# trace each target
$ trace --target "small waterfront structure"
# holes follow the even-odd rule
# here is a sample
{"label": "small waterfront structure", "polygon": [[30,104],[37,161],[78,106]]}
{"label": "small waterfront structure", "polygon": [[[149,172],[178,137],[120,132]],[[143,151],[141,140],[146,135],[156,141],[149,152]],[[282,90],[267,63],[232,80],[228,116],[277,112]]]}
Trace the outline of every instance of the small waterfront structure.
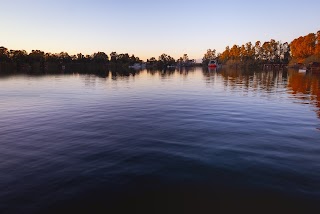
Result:
{"label": "small waterfront structure", "polygon": [[211,68],[217,68],[218,65],[216,60],[210,60],[208,64],[208,67]]}

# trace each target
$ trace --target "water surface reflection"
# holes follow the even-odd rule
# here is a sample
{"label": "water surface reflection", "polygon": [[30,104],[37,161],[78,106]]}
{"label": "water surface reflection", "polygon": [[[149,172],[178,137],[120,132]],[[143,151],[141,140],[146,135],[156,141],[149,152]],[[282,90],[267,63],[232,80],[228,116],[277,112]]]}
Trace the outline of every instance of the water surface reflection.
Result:
{"label": "water surface reflection", "polygon": [[242,209],[255,213],[280,211],[286,213],[319,211],[320,193],[320,183],[319,76],[311,73],[301,74],[296,71],[270,71],[212,70],[194,68],[188,69],[159,71],[149,70],[122,72],[110,72],[103,75],[82,74],[28,75],[4,76],[0,78],[0,171],[0,213],[6,213],[91,212],[119,212],[123,211],[152,213],[179,212],[191,213],[204,212],[234,212]]}

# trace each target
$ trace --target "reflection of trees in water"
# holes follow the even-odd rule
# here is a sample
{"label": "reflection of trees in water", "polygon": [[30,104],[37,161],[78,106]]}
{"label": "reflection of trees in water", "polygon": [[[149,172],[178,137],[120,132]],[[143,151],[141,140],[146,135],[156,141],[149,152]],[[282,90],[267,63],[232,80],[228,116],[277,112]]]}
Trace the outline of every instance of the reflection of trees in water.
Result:
{"label": "reflection of trees in water", "polygon": [[97,79],[98,78],[94,75],[85,75],[83,79],[84,81],[85,86],[89,88],[95,88]]}
{"label": "reflection of trees in water", "polygon": [[295,99],[299,99],[303,101],[302,103],[312,104],[318,108],[317,113],[320,119],[320,75],[310,73],[304,74],[293,70],[285,71],[246,71],[238,69],[224,69],[216,71],[208,71],[208,69],[203,69],[203,75],[207,83],[215,84],[215,79],[219,78],[223,78],[223,85],[225,86],[225,90],[238,91],[242,91],[247,93],[250,91],[255,91],[261,93],[274,94],[278,91],[282,91],[279,93],[283,93],[283,89],[291,93]]}
{"label": "reflection of trees in water", "polygon": [[147,73],[153,76],[155,76],[156,75],[162,79],[167,79],[172,76],[176,73],[176,69],[174,68],[169,68],[164,70],[154,69],[149,69],[148,68]]}
{"label": "reflection of trees in water", "polygon": [[235,69],[233,70],[226,70],[221,72],[222,77],[224,78],[224,82],[226,86],[233,87],[231,88],[243,87],[247,89],[251,88],[254,90],[262,89],[267,92],[275,91],[277,88],[282,87],[285,85],[286,77],[286,72],[280,71],[243,71]]}
{"label": "reflection of trees in water", "polygon": [[110,71],[112,78],[112,80],[122,79],[126,79],[128,77],[138,75],[140,74],[141,70],[127,69],[111,69]]}
{"label": "reflection of trees in water", "polygon": [[207,82],[215,79],[213,78],[222,77],[223,79],[223,83],[227,90],[228,89],[240,91],[239,90],[249,91],[249,89],[254,90],[252,91],[262,90],[268,93],[275,91],[279,88],[284,88],[286,84],[287,73],[283,71],[257,71],[251,70],[229,69],[223,69],[215,71],[210,71],[204,69],[203,72]]}
{"label": "reflection of trees in water", "polygon": [[[295,98],[299,99],[304,100],[304,102],[310,103],[316,106],[317,108],[317,112],[319,119],[320,117],[320,76],[316,74],[309,73],[305,74],[303,73],[299,73],[296,71],[290,71],[289,73],[288,88],[292,90],[291,91]],[[300,96],[302,95],[308,95],[306,96]]]}
{"label": "reflection of trees in water", "polygon": [[159,71],[159,74],[161,78],[166,78],[172,76],[176,73],[175,69],[165,69],[167,70],[163,70]]}
{"label": "reflection of trees in water", "polygon": [[22,74],[40,75],[61,74],[69,74],[76,73],[89,75],[92,74],[100,77],[104,77],[104,78],[108,77],[110,70],[114,75],[124,76],[128,76],[138,74],[141,70],[137,70],[129,69],[128,66],[121,65],[108,65],[104,63],[91,62],[85,63],[79,63],[75,62],[69,63],[47,62],[43,65],[38,62],[31,63],[33,64],[28,65],[28,69],[23,69],[17,70],[15,65],[11,63],[0,63],[0,75],[5,74],[9,75]]}
{"label": "reflection of trees in water", "polygon": [[209,84],[214,84],[216,78],[218,74],[217,75],[217,70],[215,69],[210,69],[206,67],[202,67],[202,73],[204,77],[206,84],[211,85]]}
{"label": "reflection of trees in water", "polygon": [[147,73],[153,75],[158,75],[162,77],[163,78],[169,77],[174,75],[175,74],[183,75],[184,76],[189,76],[187,75],[196,71],[196,68],[194,67],[184,67],[182,68],[168,68],[163,70],[153,69],[149,69],[148,68]]}
{"label": "reflection of trees in water", "polygon": [[178,70],[180,74],[181,75],[188,76],[188,74],[193,73],[196,71],[196,67],[182,67],[178,69]]}

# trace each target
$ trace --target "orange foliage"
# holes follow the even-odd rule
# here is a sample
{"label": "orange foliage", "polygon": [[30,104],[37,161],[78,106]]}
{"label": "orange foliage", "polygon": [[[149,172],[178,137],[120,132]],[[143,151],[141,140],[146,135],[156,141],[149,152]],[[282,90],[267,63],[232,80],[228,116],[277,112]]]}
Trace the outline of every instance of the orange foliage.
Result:
{"label": "orange foliage", "polygon": [[320,31],[318,31],[316,37],[315,53],[316,55],[320,56]]}
{"label": "orange foliage", "polygon": [[293,40],[290,45],[292,57],[298,60],[304,59],[315,54],[316,42],[316,35],[313,33],[311,33],[307,35],[302,37],[302,36],[298,38]]}

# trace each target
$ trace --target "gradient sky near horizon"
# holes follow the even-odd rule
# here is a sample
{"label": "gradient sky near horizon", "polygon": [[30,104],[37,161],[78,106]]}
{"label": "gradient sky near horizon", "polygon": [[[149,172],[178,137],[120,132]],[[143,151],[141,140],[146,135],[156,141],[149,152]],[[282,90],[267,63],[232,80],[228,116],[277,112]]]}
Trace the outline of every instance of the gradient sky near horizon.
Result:
{"label": "gradient sky near horizon", "polygon": [[144,60],[153,56],[157,57],[163,53],[168,54],[177,59],[186,52],[190,58],[201,59],[208,48],[215,49],[219,52],[223,51],[227,45],[231,46],[235,44],[240,45],[250,41],[253,43],[258,40],[262,42],[273,39],[285,42],[290,42],[295,38],[311,33],[316,33],[320,28],[320,0],[314,0],[297,1],[293,0],[271,0],[267,1],[229,0],[218,1],[214,0],[134,0],[52,0],[0,0],[1,11],[0,16],[0,46],[4,46],[10,49],[23,49],[29,52],[34,49],[39,49],[46,52],[57,53],[64,51],[70,54],[82,53],[87,54],[102,51],[108,54],[112,52],[133,54]]}

